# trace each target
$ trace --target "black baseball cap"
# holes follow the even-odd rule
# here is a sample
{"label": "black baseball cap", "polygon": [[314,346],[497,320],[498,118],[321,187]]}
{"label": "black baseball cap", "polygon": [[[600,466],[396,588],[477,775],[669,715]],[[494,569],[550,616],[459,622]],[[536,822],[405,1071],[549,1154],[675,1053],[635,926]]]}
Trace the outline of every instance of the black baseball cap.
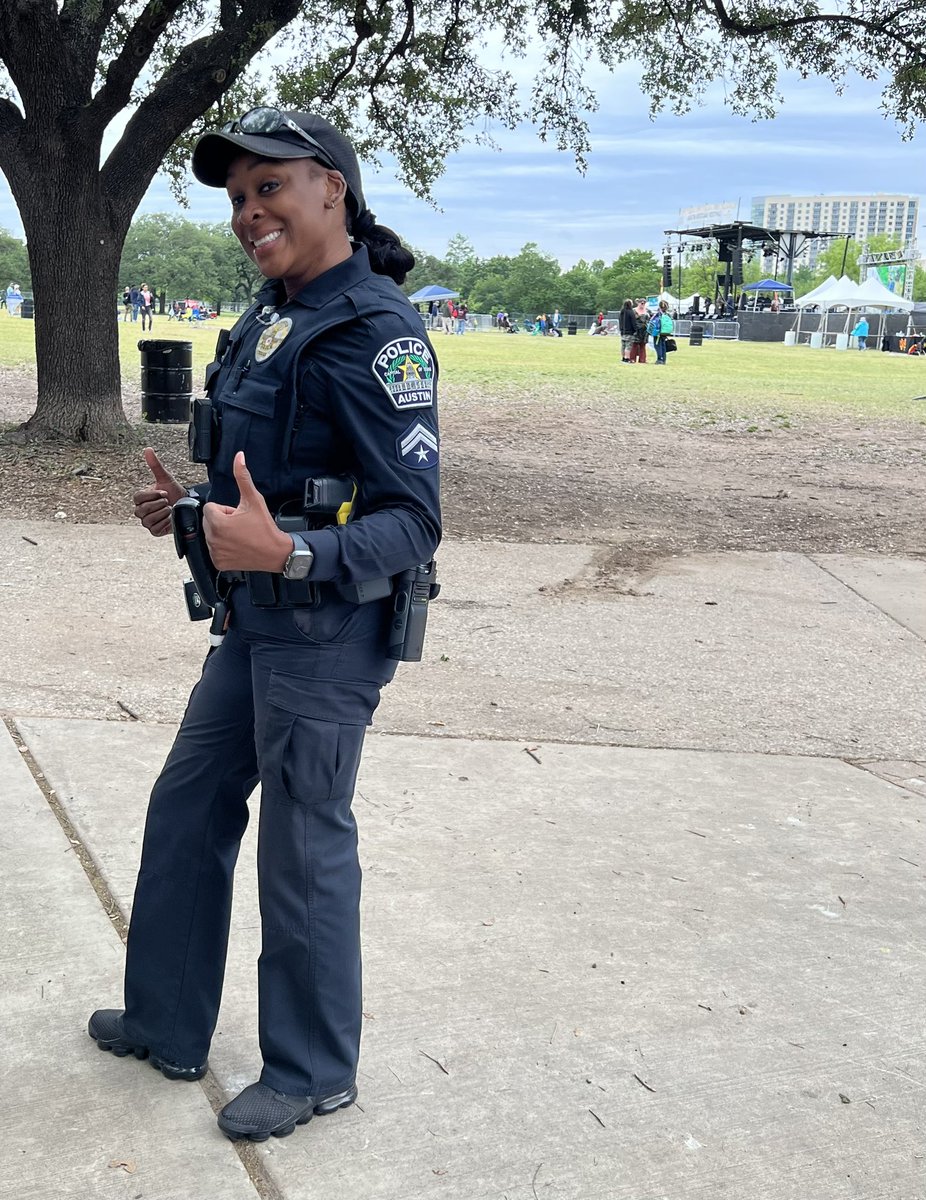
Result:
{"label": "black baseball cap", "polygon": [[[279,116],[278,127],[271,132],[242,132],[239,122],[247,123],[248,114],[221,129],[207,132],[197,141],[192,158],[192,171],[197,180],[210,187],[224,187],[231,162],[244,151],[269,159],[315,158],[322,165],[338,171],[343,175],[347,186],[346,204],[355,217],[366,207],[363,195],[359,164],[350,141],[325,119],[313,114],[265,109],[251,111]],[[307,139],[285,124],[286,119],[292,122],[307,135]],[[272,116],[266,123],[274,124]]]}

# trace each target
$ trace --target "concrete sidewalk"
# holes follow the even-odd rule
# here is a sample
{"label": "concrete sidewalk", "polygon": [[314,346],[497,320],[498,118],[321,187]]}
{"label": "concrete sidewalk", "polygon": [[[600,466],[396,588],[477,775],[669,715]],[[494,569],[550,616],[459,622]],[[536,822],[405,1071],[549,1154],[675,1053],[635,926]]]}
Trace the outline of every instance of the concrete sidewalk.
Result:
{"label": "concrete sidewalk", "polygon": [[[926,740],[926,718],[921,701],[926,675],[926,561],[744,553],[676,557],[620,594],[597,586],[599,549],[589,546],[454,542],[440,548],[440,574],[445,590],[432,608],[424,663],[403,668],[385,694],[375,722],[380,731],[454,737],[564,740],[584,743],[804,754],[891,761],[922,758]],[[146,722],[178,722],[207,648],[205,627],[187,620],[180,589],[181,569],[171,545],[131,528],[0,521],[0,622],[18,635],[8,639],[0,669],[2,708],[16,714],[127,720],[127,710]]]}
{"label": "concrete sidewalk", "polygon": [[4,1009],[0,1074],[4,1107],[3,1138],[0,1153],[0,1196],[28,1200],[144,1197],[161,1200],[188,1200],[196,1195],[253,1200],[254,1187],[231,1146],[216,1141],[214,1116],[202,1090],[168,1082],[146,1064],[133,1061],[117,1071],[111,1056],[100,1053],[86,1034],[89,996],[119,996],[124,949],[62,830],[6,729],[0,731],[0,776],[3,798],[3,835],[0,839],[0,915],[5,933],[0,975]]}
{"label": "concrete sidewalk", "polygon": [[[90,1009],[120,1003],[121,943],[38,786],[51,786],[119,908],[128,916],[148,790],[173,736],[174,722],[129,721],[108,681],[132,680],[134,705],[154,704],[165,643],[157,634],[146,659],[106,673],[138,631],[120,630],[94,582],[56,614],[59,631],[99,618],[108,634],[79,643],[84,697],[59,666],[74,642],[47,644],[42,604],[8,607],[6,628],[34,634],[31,651],[10,637],[4,707],[33,758],[0,735],[0,767],[7,817],[1,842],[8,952],[0,967],[8,1017],[2,1038],[5,1095],[14,1100],[0,1157],[0,1197],[275,1197],[279,1200],[534,1200],[544,1196],[588,1200],[837,1200],[911,1200],[926,1196],[922,1142],[924,1110],[922,792],[926,792],[921,705],[924,675],[923,563],[746,555],[676,560],[624,597],[594,593],[594,552],[583,547],[449,547],[444,557],[447,594],[435,608],[426,664],[403,669],[368,744],[356,799],[364,863],[365,1028],[359,1106],[256,1149],[245,1164],[217,1130],[206,1089],[167,1082],[146,1064],[101,1055],[83,1031]],[[257,1075],[255,959],[259,950],[252,835],[242,851],[227,988],[211,1060],[215,1093],[232,1094]],[[480,633],[497,647],[488,663],[475,652]],[[497,571],[503,559],[519,566],[506,590]],[[101,707],[85,712],[87,684]],[[37,530],[53,549],[57,529]],[[18,555],[12,530],[2,548]]]}

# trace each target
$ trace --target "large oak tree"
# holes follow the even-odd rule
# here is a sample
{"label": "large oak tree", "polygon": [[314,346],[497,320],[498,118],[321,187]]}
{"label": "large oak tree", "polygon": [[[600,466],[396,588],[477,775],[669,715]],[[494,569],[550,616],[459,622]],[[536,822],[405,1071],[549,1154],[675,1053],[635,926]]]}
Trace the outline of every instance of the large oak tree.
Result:
{"label": "large oak tree", "polygon": [[[640,61],[643,87],[656,105],[685,111],[693,87],[723,75],[731,105],[740,112],[775,108],[778,64],[839,82],[849,69],[871,78],[886,72],[885,106],[910,126],[926,114],[926,72],[921,35],[926,0],[892,0],[877,6],[857,0],[740,0],[543,0],[261,0],[0,0],[0,161],[25,225],[36,306],[38,406],[26,429],[29,435],[101,440],[126,427],[121,402],[115,310],[120,254],[130,221],[154,175],[164,167],[178,179],[193,136],[204,127],[265,99],[323,112],[356,137],[362,152],[385,148],[396,154],[409,187],[426,196],[448,154],[485,113],[509,123],[521,116],[512,104],[515,86],[504,72],[487,67],[499,45],[512,57],[540,48],[542,65],[529,104],[540,133],[582,160],[588,149],[586,116],[596,103],[585,82],[587,63],[596,59],[609,68],[632,59]],[[104,160],[101,153],[105,131],[128,110],[127,124]]]}

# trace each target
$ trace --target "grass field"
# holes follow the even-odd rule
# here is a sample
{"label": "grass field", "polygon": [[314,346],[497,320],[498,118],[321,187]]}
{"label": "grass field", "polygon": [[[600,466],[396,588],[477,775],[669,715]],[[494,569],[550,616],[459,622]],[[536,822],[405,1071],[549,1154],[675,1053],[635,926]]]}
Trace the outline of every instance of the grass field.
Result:
{"label": "grass field", "polygon": [[[585,334],[559,339],[507,335],[493,331],[459,336],[432,335],[445,386],[472,390],[488,399],[526,401],[543,406],[586,402],[626,404],[702,424],[725,420],[763,420],[785,427],[792,415],[926,420],[926,384],[926,359],[851,350],[843,352],[761,343],[710,342],[692,349],[683,338],[663,371],[651,364],[626,366],[621,363],[619,338],[591,338]],[[212,356],[218,327],[234,323],[233,315],[192,327],[157,318],[153,332],[144,337],[190,340],[194,347],[194,381],[198,381]],[[10,317],[0,311],[0,367],[30,368],[35,363],[34,322]],[[140,323],[118,323],[124,379],[139,379]]]}

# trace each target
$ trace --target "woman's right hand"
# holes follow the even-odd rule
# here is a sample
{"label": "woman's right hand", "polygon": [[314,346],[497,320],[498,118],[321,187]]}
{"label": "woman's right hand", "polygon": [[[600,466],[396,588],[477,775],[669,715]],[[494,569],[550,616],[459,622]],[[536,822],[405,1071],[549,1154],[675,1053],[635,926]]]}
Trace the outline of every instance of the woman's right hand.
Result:
{"label": "woman's right hand", "polygon": [[152,448],[145,448],[144,458],[154,478],[154,486],[136,492],[133,498],[134,514],[153,536],[164,536],[171,530],[171,508],[176,501],[187,495],[186,491],[163,465]]}

